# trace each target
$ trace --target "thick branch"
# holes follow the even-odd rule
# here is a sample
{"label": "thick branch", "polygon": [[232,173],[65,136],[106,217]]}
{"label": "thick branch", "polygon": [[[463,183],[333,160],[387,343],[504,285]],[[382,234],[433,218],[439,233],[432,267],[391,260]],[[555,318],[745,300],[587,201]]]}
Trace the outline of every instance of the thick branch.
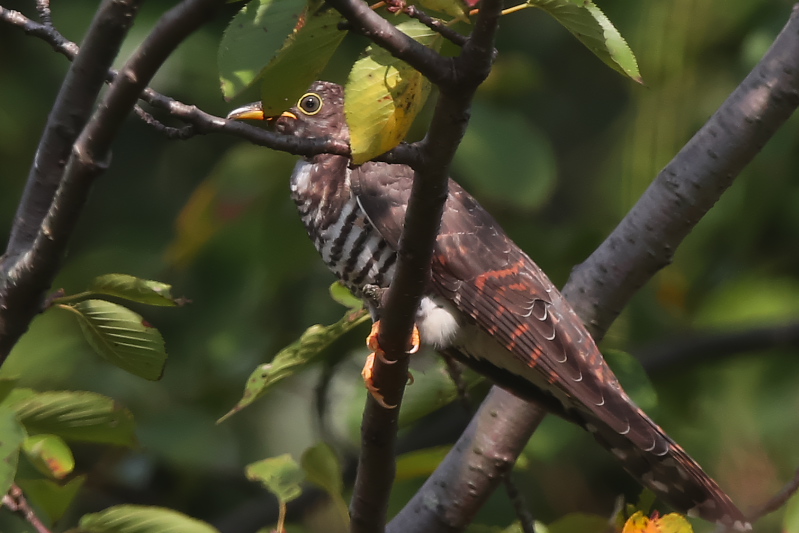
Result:
{"label": "thick branch", "polygon": [[[600,338],[632,294],[666,264],[671,252],[729,185],[743,167],[791,114],[796,106],[799,87],[799,12],[795,8],[787,24],[766,55],[702,130],[682,150],[608,239],[573,274],[563,291],[596,338]],[[510,455],[511,464],[531,435],[543,414],[539,408],[495,387],[483,403],[470,427],[480,428],[479,433],[467,429],[444,461],[387,528],[390,533],[412,530],[421,533],[462,531],[498,484],[508,465],[501,460],[495,467],[490,461],[480,461],[484,449],[479,434],[502,436],[492,444]],[[696,204],[690,201],[694,191],[702,197]],[[728,156],[733,163],[723,163]]]}
{"label": "thick branch", "polygon": [[[115,79],[99,108],[71,148],[71,155],[54,197],[48,188],[42,188],[41,179],[33,174],[39,171],[43,154],[39,153],[20,209],[21,213],[37,212],[44,205],[48,205],[43,221],[36,223],[32,246],[27,235],[34,227],[31,220],[16,220],[15,228],[25,239],[13,238],[8,249],[13,252],[3,262],[4,283],[0,296],[3,300],[0,311],[0,363],[4,360],[39,309],[40,303],[57,272],[60,261],[94,179],[106,169],[110,156],[110,146],[121,124],[156,71],[180,42],[211,16],[225,0],[185,0],[163,16],[155,28]],[[109,61],[100,65],[92,63],[92,79],[100,84],[107,75],[111,58],[103,57]],[[92,48],[87,48],[76,57],[72,71],[84,57],[91,57]],[[102,41],[91,46],[106,49]],[[50,159],[57,156],[48,151]]]}
{"label": "thick branch", "polygon": [[740,173],[795,110],[799,102],[799,13],[795,6],[789,21],[760,62],[701,129],[662,171],[633,208],[611,234],[587,261],[574,270],[572,277],[579,293],[568,290],[564,293],[572,302],[578,314],[588,320],[589,330],[599,339],[636,291],[651,278],[652,274],[670,263],[676,248]]}
{"label": "thick branch", "polygon": [[[106,77],[110,65],[115,58],[140,5],[141,0],[105,0],[98,10],[87,32],[85,40],[85,52],[76,57],[64,80],[39,143],[12,229],[3,264],[25,253],[35,238],[57,188],[73,144],[91,115],[93,106]],[[10,19],[21,17],[4,9],[2,14]],[[3,267],[2,274],[8,273]]]}
{"label": "thick branch", "polygon": [[[462,54],[468,59],[456,75],[462,82],[456,91],[443,86],[427,137],[420,145],[421,161],[415,176],[399,246],[397,270],[386,298],[379,335],[379,343],[393,364],[387,365],[377,362],[374,369],[374,381],[389,404],[400,406],[409,362],[404,354],[423,292],[428,287],[433,250],[448,190],[448,179],[451,162],[468,124],[469,110],[474,93],[489,71],[494,52],[493,41],[502,0],[485,0],[473,35],[465,45]],[[386,410],[370,396],[366,406],[362,427],[362,448],[351,506],[352,532],[381,532],[386,522],[387,505],[394,476],[394,448],[397,428],[398,408]]]}

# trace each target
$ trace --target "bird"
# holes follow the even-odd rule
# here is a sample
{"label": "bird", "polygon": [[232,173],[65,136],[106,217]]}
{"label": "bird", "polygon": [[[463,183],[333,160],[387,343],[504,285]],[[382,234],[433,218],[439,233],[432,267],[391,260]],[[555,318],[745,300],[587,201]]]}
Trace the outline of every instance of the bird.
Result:
{"label": "bird", "polygon": [[[414,318],[422,341],[492,379],[495,383],[518,396],[539,403],[549,411],[584,428],[617,459],[633,477],[678,511],[742,531],[750,530],[752,525],[714,480],[627,396],[579,317],[549,278],[467,191],[450,178],[449,190],[433,254],[430,283]],[[368,288],[389,288],[396,265],[397,253],[414,172],[408,165],[371,161],[355,166],[350,157],[325,153],[299,159],[290,178],[290,192],[309,236],[328,268],[355,294],[362,297]],[[315,81],[292,108],[275,117],[266,116],[259,101],[232,110],[226,118],[269,120],[277,133],[308,139],[330,139],[349,143],[350,135],[345,116],[343,87],[329,81]]]}

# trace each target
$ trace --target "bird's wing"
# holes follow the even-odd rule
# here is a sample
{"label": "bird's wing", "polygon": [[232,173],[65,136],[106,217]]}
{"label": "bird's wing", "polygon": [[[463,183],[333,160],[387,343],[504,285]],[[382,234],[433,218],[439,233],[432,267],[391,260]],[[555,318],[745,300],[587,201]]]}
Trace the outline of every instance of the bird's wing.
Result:
{"label": "bird's wing", "polygon": [[[612,429],[645,448],[664,448],[668,443],[659,442],[659,432],[650,427],[632,423],[628,402],[617,381],[580,321],[548,278],[523,251],[516,246],[488,213],[458,184],[450,180],[448,198],[434,252],[432,278],[435,289],[522,362],[530,371],[526,377],[544,389],[556,389],[563,393],[557,395],[561,401],[568,400],[567,410],[586,407],[597,415]],[[391,246],[398,247],[413,174],[408,167],[378,163],[368,163],[353,170],[350,178],[352,191],[372,223]],[[502,367],[502,361],[487,361],[496,366]]]}

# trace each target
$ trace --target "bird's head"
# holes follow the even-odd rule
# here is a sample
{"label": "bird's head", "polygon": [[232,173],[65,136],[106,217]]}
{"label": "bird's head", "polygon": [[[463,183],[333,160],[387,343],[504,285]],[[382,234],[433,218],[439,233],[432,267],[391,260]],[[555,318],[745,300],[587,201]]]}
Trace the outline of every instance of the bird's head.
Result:
{"label": "bird's head", "polygon": [[299,99],[295,105],[278,116],[266,116],[260,102],[245,105],[230,112],[226,118],[238,120],[250,119],[274,121],[276,131],[286,135],[292,135],[304,138],[327,138],[349,142],[349,135],[344,112],[344,92],[341,86],[330,82],[316,81],[309,88]]}

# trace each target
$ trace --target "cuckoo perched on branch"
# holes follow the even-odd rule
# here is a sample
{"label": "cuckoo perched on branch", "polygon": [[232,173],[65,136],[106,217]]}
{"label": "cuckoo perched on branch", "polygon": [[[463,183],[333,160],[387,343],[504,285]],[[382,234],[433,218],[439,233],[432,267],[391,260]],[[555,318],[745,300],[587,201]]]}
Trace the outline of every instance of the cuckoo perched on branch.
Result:
{"label": "cuckoo perched on branch", "polygon": [[[458,184],[450,180],[448,197],[434,251],[431,284],[418,309],[416,323],[423,342],[448,353],[515,394],[542,404],[550,411],[583,427],[617,458],[629,473],[679,511],[741,530],[752,529],[744,516],[702,468],[627,396],[576,313],[539,267],[510,239],[486,210]],[[299,160],[291,177],[291,193],[308,233],[326,264],[347,287],[362,297],[365,288],[390,286],[414,172],[409,166],[371,161],[355,167],[347,156],[322,154]],[[329,138],[349,143],[349,132],[344,113],[344,91],[338,84],[316,81],[294,107],[277,117],[265,117],[259,102],[232,111],[228,119],[273,119],[278,132],[303,138]]]}

